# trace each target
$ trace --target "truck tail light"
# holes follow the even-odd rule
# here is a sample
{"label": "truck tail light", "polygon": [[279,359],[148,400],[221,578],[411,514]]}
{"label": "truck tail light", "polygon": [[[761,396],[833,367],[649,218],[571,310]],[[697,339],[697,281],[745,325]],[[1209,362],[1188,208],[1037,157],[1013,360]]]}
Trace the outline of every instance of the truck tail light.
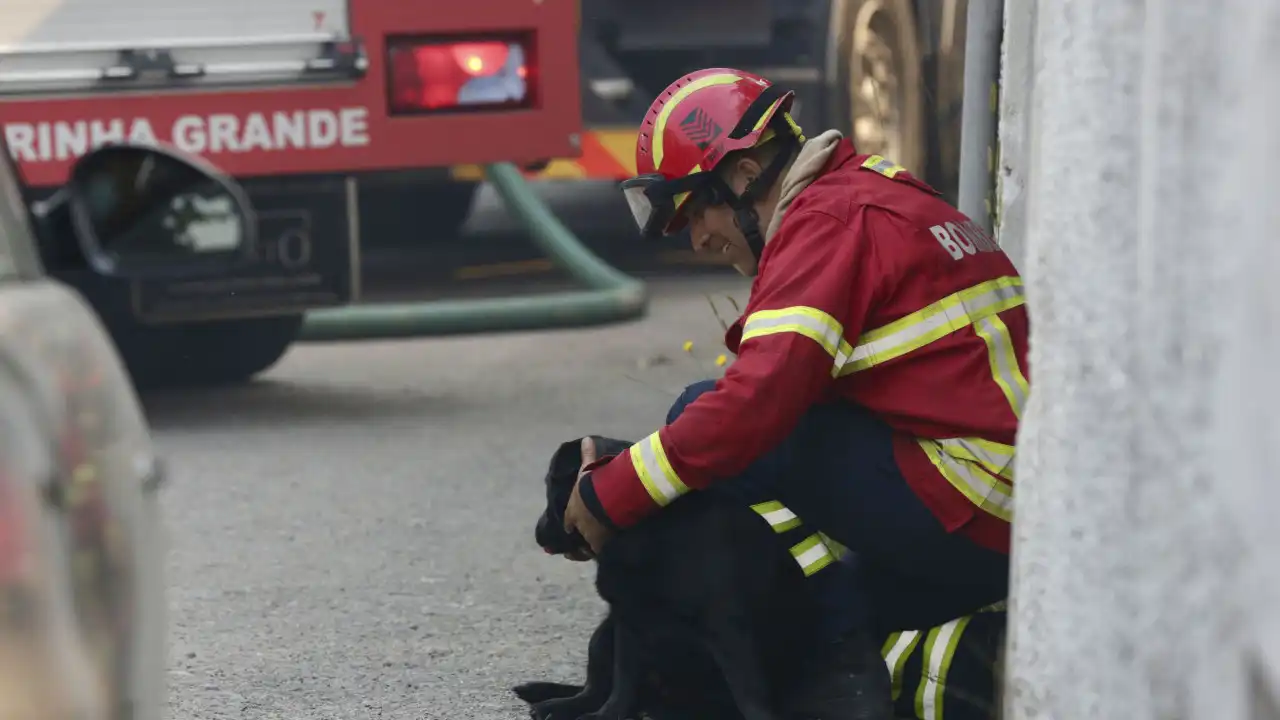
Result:
{"label": "truck tail light", "polygon": [[390,39],[387,48],[390,110],[394,114],[411,114],[427,112],[510,109],[529,107],[533,104],[536,74],[531,51],[531,41],[526,38],[452,40]]}

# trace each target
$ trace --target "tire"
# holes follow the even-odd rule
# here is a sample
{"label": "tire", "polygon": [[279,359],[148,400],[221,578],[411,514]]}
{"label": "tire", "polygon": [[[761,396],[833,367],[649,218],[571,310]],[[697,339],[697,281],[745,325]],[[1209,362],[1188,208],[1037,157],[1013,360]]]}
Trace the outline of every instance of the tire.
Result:
{"label": "tire", "polygon": [[928,168],[927,117],[919,38],[911,0],[831,0],[831,16],[829,26],[827,76],[827,125],[843,132],[853,141],[859,152],[880,155],[901,165],[925,180]]}
{"label": "tire", "polygon": [[299,333],[303,319],[301,315],[158,326],[147,326],[115,318],[107,323],[122,359],[136,386],[141,388],[220,385],[246,382],[273,366],[286,352]]}
{"label": "tire", "polygon": [[285,354],[300,332],[304,318],[303,314],[153,325],[140,323],[135,317],[128,283],[99,276],[87,270],[51,272],[57,280],[75,289],[95,311],[109,334],[135,386],[142,388],[231,384],[245,382],[271,367]]}
{"label": "tire", "polygon": [[470,215],[479,183],[463,181],[422,183],[406,178],[404,182],[394,184],[383,181],[361,185],[360,209],[361,217],[361,236],[365,245],[374,248],[410,248],[455,241]]}

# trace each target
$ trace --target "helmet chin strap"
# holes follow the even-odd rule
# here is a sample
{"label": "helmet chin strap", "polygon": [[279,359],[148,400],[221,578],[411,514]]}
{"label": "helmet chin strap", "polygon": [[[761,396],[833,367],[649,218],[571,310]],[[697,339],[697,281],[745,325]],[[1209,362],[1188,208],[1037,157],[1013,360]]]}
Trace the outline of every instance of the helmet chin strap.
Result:
{"label": "helmet chin strap", "polygon": [[734,210],[736,223],[746,239],[749,247],[758,263],[762,256],[766,240],[759,225],[759,216],[754,204],[768,194],[789,162],[799,149],[800,143],[793,139],[784,143],[775,157],[759,177],[750,180],[742,193],[737,195],[729,194],[728,203]]}

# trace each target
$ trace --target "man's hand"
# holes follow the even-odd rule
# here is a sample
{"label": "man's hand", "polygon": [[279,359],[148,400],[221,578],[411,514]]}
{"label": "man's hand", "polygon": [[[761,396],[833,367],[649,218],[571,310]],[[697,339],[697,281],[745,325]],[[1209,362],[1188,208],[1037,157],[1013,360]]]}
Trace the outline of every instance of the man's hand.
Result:
{"label": "man's hand", "polygon": [[[575,531],[583,537],[590,547],[593,555],[598,553],[611,536],[611,531],[596,518],[585,506],[579,492],[578,484],[576,483],[565,511],[564,528],[569,534]],[[597,460],[597,453],[594,443],[589,436],[582,439],[582,463],[579,474],[579,483],[586,467]],[[566,557],[576,560],[585,559],[567,553]]]}

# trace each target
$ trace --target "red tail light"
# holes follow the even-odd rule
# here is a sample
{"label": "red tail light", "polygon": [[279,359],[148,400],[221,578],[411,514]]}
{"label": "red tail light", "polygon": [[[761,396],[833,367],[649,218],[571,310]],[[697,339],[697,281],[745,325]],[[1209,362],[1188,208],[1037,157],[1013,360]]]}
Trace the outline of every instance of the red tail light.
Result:
{"label": "red tail light", "polygon": [[390,110],[395,114],[439,111],[511,109],[531,106],[534,96],[534,72],[531,41],[520,38],[470,39],[463,41],[389,40],[387,52]]}

